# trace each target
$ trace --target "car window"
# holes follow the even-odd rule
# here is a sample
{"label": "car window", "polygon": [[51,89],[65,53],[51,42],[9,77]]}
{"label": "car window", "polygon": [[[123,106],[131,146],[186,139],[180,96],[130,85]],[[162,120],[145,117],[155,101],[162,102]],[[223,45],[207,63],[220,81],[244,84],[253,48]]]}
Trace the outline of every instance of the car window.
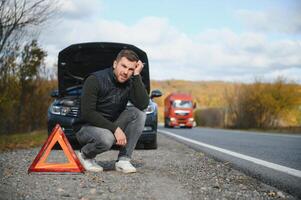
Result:
{"label": "car window", "polygon": [[177,100],[173,101],[173,107],[178,108],[192,108],[192,102],[190,101],[180,100]]}

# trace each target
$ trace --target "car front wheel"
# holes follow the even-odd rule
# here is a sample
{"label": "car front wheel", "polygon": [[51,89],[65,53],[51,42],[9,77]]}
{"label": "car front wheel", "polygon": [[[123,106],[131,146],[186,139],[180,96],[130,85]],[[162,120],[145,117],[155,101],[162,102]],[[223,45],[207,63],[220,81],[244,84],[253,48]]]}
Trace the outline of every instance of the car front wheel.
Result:
{"label": "car front wheel", "polygon": [[158,145],[157,142],[157,138],[154,138],[154,140],[150,142],[146,143],[144,143],[144,149],[157,149]]}

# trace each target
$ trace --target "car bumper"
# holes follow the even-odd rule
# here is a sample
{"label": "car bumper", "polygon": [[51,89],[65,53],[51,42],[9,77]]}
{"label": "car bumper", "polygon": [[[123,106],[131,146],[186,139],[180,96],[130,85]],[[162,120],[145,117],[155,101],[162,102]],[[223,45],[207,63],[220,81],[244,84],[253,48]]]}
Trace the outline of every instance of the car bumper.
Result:
{"label": "car bumper", "polygon": [[193,122],[171,122],[170,121],[169,126],[174,127],[193,127]]}

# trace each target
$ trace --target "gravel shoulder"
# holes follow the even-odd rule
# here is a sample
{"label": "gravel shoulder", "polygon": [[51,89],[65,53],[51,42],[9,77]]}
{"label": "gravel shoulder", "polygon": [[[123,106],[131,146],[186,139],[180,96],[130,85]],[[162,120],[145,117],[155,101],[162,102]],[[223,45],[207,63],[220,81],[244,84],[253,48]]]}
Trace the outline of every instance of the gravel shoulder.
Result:
{"label": "gravel shoulder", "polygon": [[[133,163],[137,168],[138,172],[134,174],[123,174],[114,170],[114,163],[118,153],[116,149],[97,156],[96,160],[104,167],[105,171],[101,173],[86,172],[85,174],[60,174],[38,173],[27,174],[27,170],[40,149],[19,150],[0,153],[0,199],[79,199],[83,200],[94,199],[162,199],[166,200],[171,199],[297,199],[297,198],[248,176],[234,169],[227,163],[218,162],[211,158],[184,145],[162,135],[158,135],[159,148],[156,150],[135,150],[133,157]],[[61,151],[53,150],[49,159],[57,161],[66,159]]]}

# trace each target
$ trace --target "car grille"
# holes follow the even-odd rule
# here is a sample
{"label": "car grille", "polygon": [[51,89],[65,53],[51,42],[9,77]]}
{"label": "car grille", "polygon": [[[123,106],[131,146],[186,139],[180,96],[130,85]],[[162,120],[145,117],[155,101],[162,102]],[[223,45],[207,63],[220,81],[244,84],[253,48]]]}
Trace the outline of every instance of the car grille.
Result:
{"label": "car grille", "polygon": [[187,119],[178,119],[178,123],[186,123]]}
{"label": "car grille", "polygon": [[189,115],[189,113],[176,113],[177,116],[185,116]]}

